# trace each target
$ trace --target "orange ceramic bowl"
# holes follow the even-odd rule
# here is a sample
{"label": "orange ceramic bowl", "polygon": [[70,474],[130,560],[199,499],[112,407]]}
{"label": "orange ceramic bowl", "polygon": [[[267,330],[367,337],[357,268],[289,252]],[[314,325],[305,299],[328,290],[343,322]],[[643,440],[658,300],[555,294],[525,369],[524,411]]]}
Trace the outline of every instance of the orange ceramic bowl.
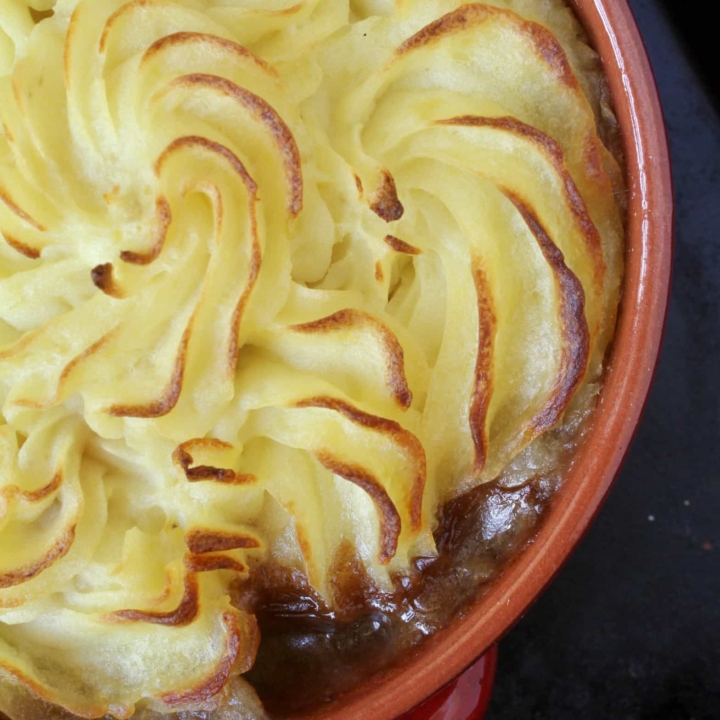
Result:
{"label": "orange ceramic bowl", "polygon": [[629,196],[624,287],[618,325],[606,377],[592,427],[578,452],[572,469],[552,503],[532,544],[511,563],[479,602],[448,628],[436,634],[399,666],[366,683],[352,693],[316,714],[317,718],[340,720],[391,720],[413,708],[452,680],[510,629],[553,578],[586,531],[608,493],[634,435],[653,379],[666,315],[671,271],[673,215],[672,181],[664,121],[651,66],[627,0],[569,0],[603,61],[624,145]]}

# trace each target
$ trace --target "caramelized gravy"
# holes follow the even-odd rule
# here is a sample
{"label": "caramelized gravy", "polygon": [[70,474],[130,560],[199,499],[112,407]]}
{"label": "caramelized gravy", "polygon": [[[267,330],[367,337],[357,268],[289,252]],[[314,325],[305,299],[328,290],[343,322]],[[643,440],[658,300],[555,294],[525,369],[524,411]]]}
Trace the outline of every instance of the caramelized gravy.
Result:
{"label": "caramelized gravy", "polygon": [[[254,668],[242,677],[252,684],[266,711],[273,717],[299,716],[348,692],[419,646],[425,638],[449,625],[482,596],[511,560],[532,541],[590,423],[596,388],[585,388],[562,424],[535,442],[498,480],[476,488],[447,503],[441,510],[435,535],[438,557],[416,559],[410,576],[396,578],[393,592],[381,592],[372,584],[349,547],[339,553],[333,571],[336,606],[331,610],[312,589],[301,572],[267,564],[254,568],[249,581],[231,587],[234,604],[257,615],[262,638]],[[268,716],[242,684],[231,681],[223,708],[160,715],[143,707],[134,715],[140,720],[222,719],[242,708],[242,716],[259,720]],[[23,701],[13,713],[15,720],[68,720],[74,716],[43,703]]]}
{"label": "caramelized gravy", "polygon": [[554,477],[541,476],[516,489],[505,489],[499,480],[472,490],[444,506],[435,535],[439,554],[437,558],[417,558],[410,577],[396,578],[394,593],[383,593],[374,588],[350,554],[344,552],[334,572],[340,603],[332,612],[308,586],[301,574],[266,566],[255,574],[251,585],[236,589],[238,603],[258,616],[262,639],[255,666],[245,677],[251,682],[269,713],[280,715],[301,712],[348,691],[372,674],[387,667],[428,636],[447,625],[487,588],[489,581],[498,575],[505,563],[531,539],[558,483]]}
{"label": "caramelized gravy", "polygon": [[438,557],[416,559],[410,576],[395,578],[394,591],[384,593],[375,588],[348,547],[339,553],[333,571],[336,606],[332,611],[309,586],[301,572],[266,565],[253,571],[250,582],[234,587],[234,601],[258,617],[262,638],[255,666],[244,676],[252,685],[271,716],[297,715],[337,698],[390,666],[432,634],[450,624],[482,596],[507,565],[534,538],[549,505],[572,464],[576,449],[589,428],[598,386],[587,386],[577,396],[561,425],[537,439],[497,480],[469,491],[444,505],[439,514],[435,535]]}

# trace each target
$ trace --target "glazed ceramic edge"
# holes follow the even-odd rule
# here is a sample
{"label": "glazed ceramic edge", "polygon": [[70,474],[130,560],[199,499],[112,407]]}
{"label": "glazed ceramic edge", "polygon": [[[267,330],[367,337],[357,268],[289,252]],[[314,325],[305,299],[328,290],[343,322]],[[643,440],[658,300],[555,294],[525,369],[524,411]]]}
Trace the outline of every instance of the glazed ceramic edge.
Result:
{"label": "glazed ceramic edge", "polygon": [[649,58],[627,0],[569,0],[603,62],[626,153],[628,204],[626,263],[623,294],[615,340],[593,426],[579,450],[577,458],[534,541],[493,584],[488,592],[461,618],[431,638],[399,666],[370,681],[313,717],[325,720],[390,720],[410,710],[453,679],[512,627],[555,576],[596,516],[614,481],[636,431],[655,372],[664,328],[669,297],[673,239],[673,195],[669,153],[663,114]]}

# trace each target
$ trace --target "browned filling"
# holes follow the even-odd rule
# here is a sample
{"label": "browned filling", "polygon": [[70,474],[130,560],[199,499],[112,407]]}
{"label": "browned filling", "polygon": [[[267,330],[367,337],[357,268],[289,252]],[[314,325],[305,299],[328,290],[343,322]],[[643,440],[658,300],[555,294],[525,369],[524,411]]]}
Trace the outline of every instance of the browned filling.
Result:
{"label": "browned filling", "polygon": [[234,603],[257,615],[262,638],[255,664],[245,678],[251,682],[268,712],[279,717],[300,713],[337,698],[389,666],[434,633],[448,626],[488,589],[492,581],[534,537],[570,463],[578,441],[588,423],[586,418],[578,429],[562,426],[548,433],[559,454],[558,460],[552,472],[535,477],[520,487],[505,488],[503,478],[474,489],[446,504],[441,511],[435,537],[439,553],[437,558],[416,558],[411,576],[396,579],[394,593],[383,593],[373,586],[349,547],[339,553],[332,571],[338,604],[334,611],[328,608],[299,572],[267,564],[254,570],[250,580],[233,587]]}
{"label": "browned filling", "polygon": [[377,592],[350,553],[341,554],[333,570],[341,605],[332,612],[306,583],[302,575],[279,567],[265,566],[253,574],[251,582],[235,588],[235,602],[257,615],[262,639],[254,667],[247,675],[269,713],[281,716],[297,713],[327,702],[357,686],[374,673],[384,669],[431,634],[447,626],[486,588],[508,560],[531,539],[556,487],[555,478],[537,478],[518,489],[505,490],[496,482],[478,487],[444,506],[436,536],[440,557],[415,559],[412,577],[397,580],[394,594]]}

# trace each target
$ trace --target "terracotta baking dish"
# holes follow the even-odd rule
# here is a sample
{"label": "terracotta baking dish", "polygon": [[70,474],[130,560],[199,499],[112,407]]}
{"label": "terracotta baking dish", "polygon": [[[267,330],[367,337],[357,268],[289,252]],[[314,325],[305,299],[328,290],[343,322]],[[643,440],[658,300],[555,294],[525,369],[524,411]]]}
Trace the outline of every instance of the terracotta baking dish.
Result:
{"label": "terracotta baking dish", "polygon": [[570,0],[603,62],[625,148],[628,191],[626,270],[620,317],[606,379],[592,427],[558,496],[554,500],[533,543],[506,570],[482,600],[446,630],[435,635],[401,665],[366,684],[313,717],[343,720],[390,720],[411,709],[457,676],[510,628],[550,582],[588,528],[611,487],[636,430],[653,378],[662,336],[669,293],[672,252],[673,205],[670,163],[663,117],[651,67],[639,31],[626,0]]}

